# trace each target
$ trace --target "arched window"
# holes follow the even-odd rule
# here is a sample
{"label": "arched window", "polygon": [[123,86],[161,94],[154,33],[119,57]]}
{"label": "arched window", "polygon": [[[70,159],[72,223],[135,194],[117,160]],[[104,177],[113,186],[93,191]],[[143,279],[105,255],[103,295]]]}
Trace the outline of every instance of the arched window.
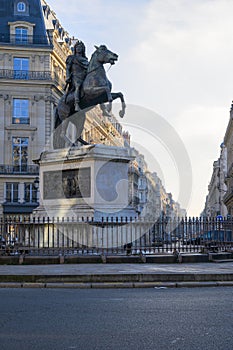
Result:
{"label": "arched window", "polygon": [[17,11],[20,12],[25,12],[26,10],[26,4],[23,2],[18,2],[17,7]]}
{"label": "arched window", "polygon": [[19,16],[29,16],[29,1],[27,0],[22,1],[16,0],[14,0],[14,15]]}

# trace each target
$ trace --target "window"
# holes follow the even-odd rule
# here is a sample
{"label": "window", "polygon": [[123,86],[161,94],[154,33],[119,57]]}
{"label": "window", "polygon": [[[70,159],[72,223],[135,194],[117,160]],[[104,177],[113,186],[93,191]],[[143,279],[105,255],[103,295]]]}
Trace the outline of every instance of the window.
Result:
{"label": "window", "polygon": [[14,60],[14,78],[17,79],[28,79],[29,63],[29,59],[27,58],[19,58],[15,57]]}
{"label": "window", "polygon": [[34,184],[32,183],[25,183],[24,186],[24,198],[25,202],[31,202],[29,203],[36,202],[37,202],[37,190]]}
{"label": "window", "polygon": [[27,43],[28,41],[28,29],[24,27],[16,27],[15,30],[15,43]]}
{"label": "window", "polygon": [[29,101],[26,99],[13,99],[13,112],[12,123],[15,124],[29,124]]}
{"label": "window", "polygon": [[17,137],[13,137],[12,141],[13,157],[13,163],[14,171],[17,172],[25,172],[27,171],[28,155],[28,138]]}
{"label": "window", "polygon": [[15,0],[14,3],[14,15],[19,16],[29,16],[29,2],[31,1],[25,0],[21,1],[19,0]]}
{"label": "window", "polygon": [[26,6],[24,2],[18,2],[17,7],[17,11],[20,12],[25,12],[26,10]]}
{"label": "window", "polygon": [[18,202],[18,200],[19,190],[18,192],[19,184],[17,183],[6,183],[6,202]]}

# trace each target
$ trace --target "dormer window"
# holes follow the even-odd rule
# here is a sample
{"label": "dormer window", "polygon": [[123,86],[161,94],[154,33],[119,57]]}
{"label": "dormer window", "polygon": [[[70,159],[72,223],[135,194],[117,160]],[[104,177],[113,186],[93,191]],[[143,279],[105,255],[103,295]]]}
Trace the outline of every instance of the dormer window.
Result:
{"label": "dormer window", "polygon": [[29,4],[28,0],[21,1],[19,0],[15,0],[14,3],[14,15],[29,16]]}
{"label": "dormer window", "polygon": [[21,45],[25,45],[33,43],[33,28],[35,25],[35,24],[24,21],[18,21],[14,22],[8,22],[8,24],[10,27],[10,35],[11,43],[13,43]]}
{"label": "dormer window", "polygon": [[15,42],[18,43],[27,43],[28,41],[28,29],[23,27],[16,27],[15,30]]}
{"label": "dormer window", "polygon": [[17,11],[20,12],[25,12],[26,10],[26,4],[23,2],[18,2],[17,7]]}

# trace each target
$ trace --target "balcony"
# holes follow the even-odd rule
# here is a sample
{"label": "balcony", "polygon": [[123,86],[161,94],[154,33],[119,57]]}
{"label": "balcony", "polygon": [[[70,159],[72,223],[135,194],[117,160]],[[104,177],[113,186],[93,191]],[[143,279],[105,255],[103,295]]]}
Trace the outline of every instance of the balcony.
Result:
{"label": "balcony", "polygon": [[20,166],[10,165],[0,164],[0,175],[39,175],[39,166],[37,165],[24,165]]}
{"label": "balcony", "polygon": [[60,85],[64,85],[64,80],[59,77],[56,73],[53,73],[49,71],[36,71],[16,70],[0,69],[0,79],[4,79],[23,80],[34,80],[45,81],[45,80],[53,82]]}
{"label": "balcony", "polygon": [[0,44],[8,45],[21,46],[43,46],[52,47],[53,45],[50,37],[46,37],[46,35],[40,36],[32,35],[22,36],[10,34],[2,33],[0,33]]}

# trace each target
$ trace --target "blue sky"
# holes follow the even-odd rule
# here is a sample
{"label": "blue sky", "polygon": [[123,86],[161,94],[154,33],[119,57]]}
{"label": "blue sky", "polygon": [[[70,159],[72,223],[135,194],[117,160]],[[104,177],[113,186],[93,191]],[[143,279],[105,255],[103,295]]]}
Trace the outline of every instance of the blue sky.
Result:
{"label": "blue sky", "polygon": [[[64,28],[72,35],[84,41],[87,48],[89,58],[94,49],[93,45],[105,44],[115,52],[119,54],[119,62],[109,70],[108,75],[113,84],[113,90],[124,92],[127,104],[144,107],[157,113],[168,122],[182,140],[191,162],[192,170],[192,195],[189,202],[188,211],[189,215],[198,215],[203,208],[208,185],[212,172],[212,163],[219,157],[220,147],[229,119],[229,111],[233,95],[233,27],[232,23],[233,1],[229,0],[204,0],[200,1],[176,0],[121,1],[105,0],[72,0],[66,1],[48,0],[47,2],[55,12]],[[168,159],[161,161],[160,167],[162,171],[161,177],[167,190],[173,193],[175,199],[179,199],[179,172],[176,165],[176,159],[169,165],[169,158],[173,157],[168,149]],[[157,170],[153,165],[152,157],[156,158],[154,164],[160,163],[159,158],[163,152],[159,152],[158,137],[155,143],[148,137],[138,135],[138,130],[130,129],[133,138],[138,146],[148,149],[148,161],[150,170]],[[123,121],[127,124],[127,114]],[[151,124],[145,127],[150,130]],[[156,131],[156,124],[152,127]],[[129,115],[128,120],[133,120]]]}

